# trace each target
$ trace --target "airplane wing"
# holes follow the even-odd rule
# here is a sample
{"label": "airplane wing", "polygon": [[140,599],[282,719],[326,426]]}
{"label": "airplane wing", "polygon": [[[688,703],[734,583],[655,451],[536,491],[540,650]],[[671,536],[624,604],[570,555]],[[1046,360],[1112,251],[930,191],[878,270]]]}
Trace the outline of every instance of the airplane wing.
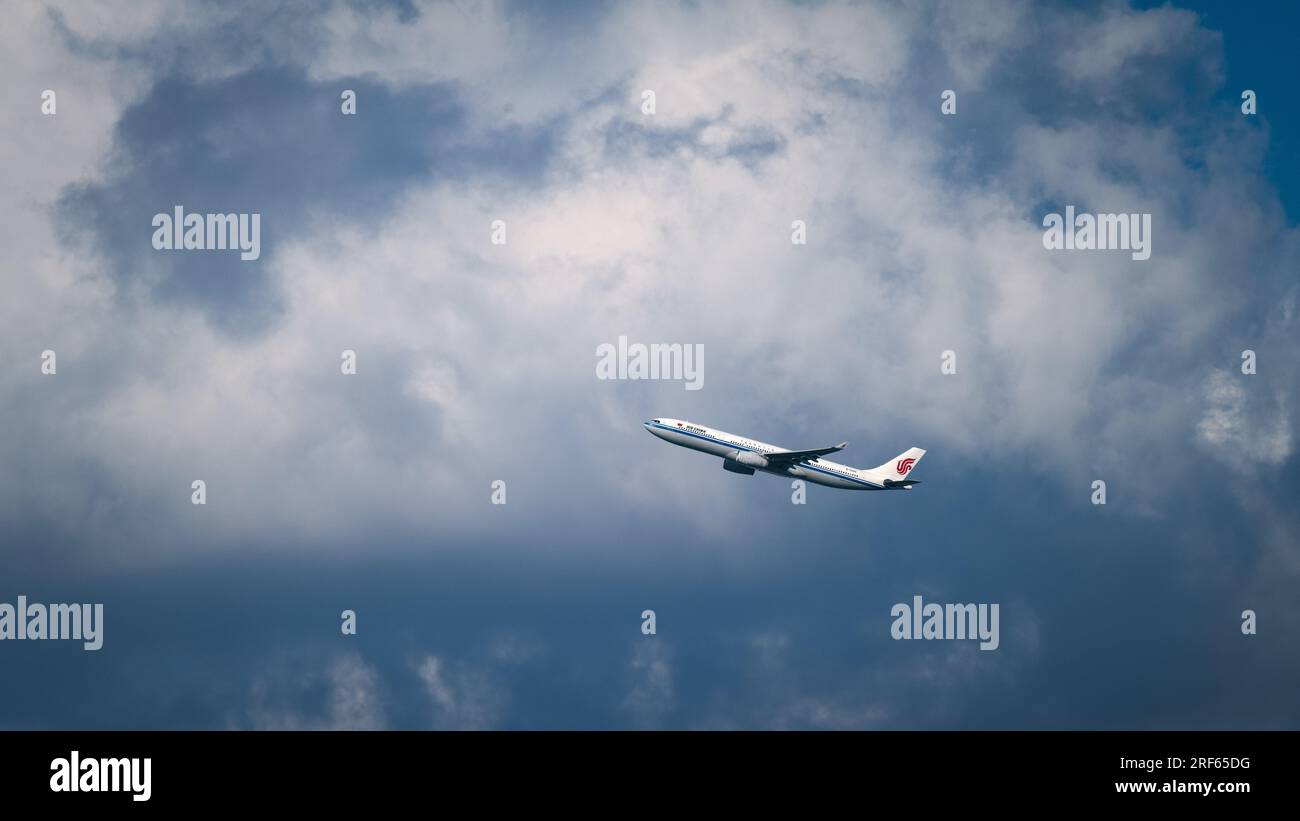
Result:
{"label": "airplane wing", "polygon": [[844,449],[848,443],[844,441],[838,445],[816,449],[796,451],[778,451],[773,453],[763,454],[771,466],[788,466],[816,458]]}

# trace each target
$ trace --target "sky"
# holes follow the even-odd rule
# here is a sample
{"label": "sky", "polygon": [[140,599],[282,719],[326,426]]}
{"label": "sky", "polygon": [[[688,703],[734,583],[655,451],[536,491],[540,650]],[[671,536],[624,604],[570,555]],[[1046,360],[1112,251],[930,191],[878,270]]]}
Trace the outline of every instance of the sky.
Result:
{"label": "sky", "polygon": [[[1264,729],[1300,727],[1300,467],[1296,455],[1300,122],[1288,98],[1297,71],[1293,12],[1216,3],[737,3],[27,2],[8,5],[0,32],[0,243],[1,601],[103,603],[103,649],[68,641],[0,641],[2,728]],[[667,445],[641,428],[650,417],[679,417],[799,450],[849,440],[837,461],[869,468],[914,445],[927,449],[910,492],[855,493],[810,485],[800,505],[787,479],[726,473],[717,459]],[[1045,249],[1043,217],[1071,205],[1081,212],[1151,214],[1151,255]],[[151,219],[180,205],[189,212],[260,214],[260,253],[156,250]],[[998,649],[965,640],[894,640],[892,607],[923,601],[999,605]],[[704,346],[703,382],[597,379],[598,349],[619,340]]]}

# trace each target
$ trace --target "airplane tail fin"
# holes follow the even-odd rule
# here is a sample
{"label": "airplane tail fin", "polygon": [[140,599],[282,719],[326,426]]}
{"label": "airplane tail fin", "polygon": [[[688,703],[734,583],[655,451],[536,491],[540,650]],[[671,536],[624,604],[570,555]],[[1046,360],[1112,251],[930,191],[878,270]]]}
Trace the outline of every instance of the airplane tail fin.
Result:
{"label": "airplane tail fin", "polygon": [[887,485],[907,481],[909,485],[915,483],[906,479],[925,454],[925,450],[917,447],[913,447],[893,459],[875,468],[870,472],[883,476]]}

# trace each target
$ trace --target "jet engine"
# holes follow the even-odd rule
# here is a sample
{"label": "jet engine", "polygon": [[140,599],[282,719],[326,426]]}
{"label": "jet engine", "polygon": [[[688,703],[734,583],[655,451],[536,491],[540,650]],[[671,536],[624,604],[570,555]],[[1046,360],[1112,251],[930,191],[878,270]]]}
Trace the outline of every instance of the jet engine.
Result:
{"label": "jet engine", "polygon": [[723,466],[726,471],[747,475],[753,475],[755,472],[755,468],[746,466],[730,458],[724,458]]}
{"label": "jet engine", "polygon": [[769,464],[766,458],[757,454],[747,451],[738,451],[731,456],[732,460],[742,465],[753,468],[766,468]]}

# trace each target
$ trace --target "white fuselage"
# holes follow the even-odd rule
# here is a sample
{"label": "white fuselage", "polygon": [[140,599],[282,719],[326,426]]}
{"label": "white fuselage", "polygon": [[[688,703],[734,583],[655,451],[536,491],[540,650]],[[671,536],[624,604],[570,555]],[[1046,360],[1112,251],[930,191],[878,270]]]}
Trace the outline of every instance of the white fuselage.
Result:
{"label": "white fuselage", "polygon": [[862,490],[883,490],[885,477],[875,475],[874,471],[858,469],[819,458],[805,460],[790,466],[773,467],[762,465],[764,454],[781,452],[785,449],[766,443],[682,420],[662,418],[645,422],[644,427],[651,433],[668,442],[721,457],[725,460],[769,473],[836,488]]}

